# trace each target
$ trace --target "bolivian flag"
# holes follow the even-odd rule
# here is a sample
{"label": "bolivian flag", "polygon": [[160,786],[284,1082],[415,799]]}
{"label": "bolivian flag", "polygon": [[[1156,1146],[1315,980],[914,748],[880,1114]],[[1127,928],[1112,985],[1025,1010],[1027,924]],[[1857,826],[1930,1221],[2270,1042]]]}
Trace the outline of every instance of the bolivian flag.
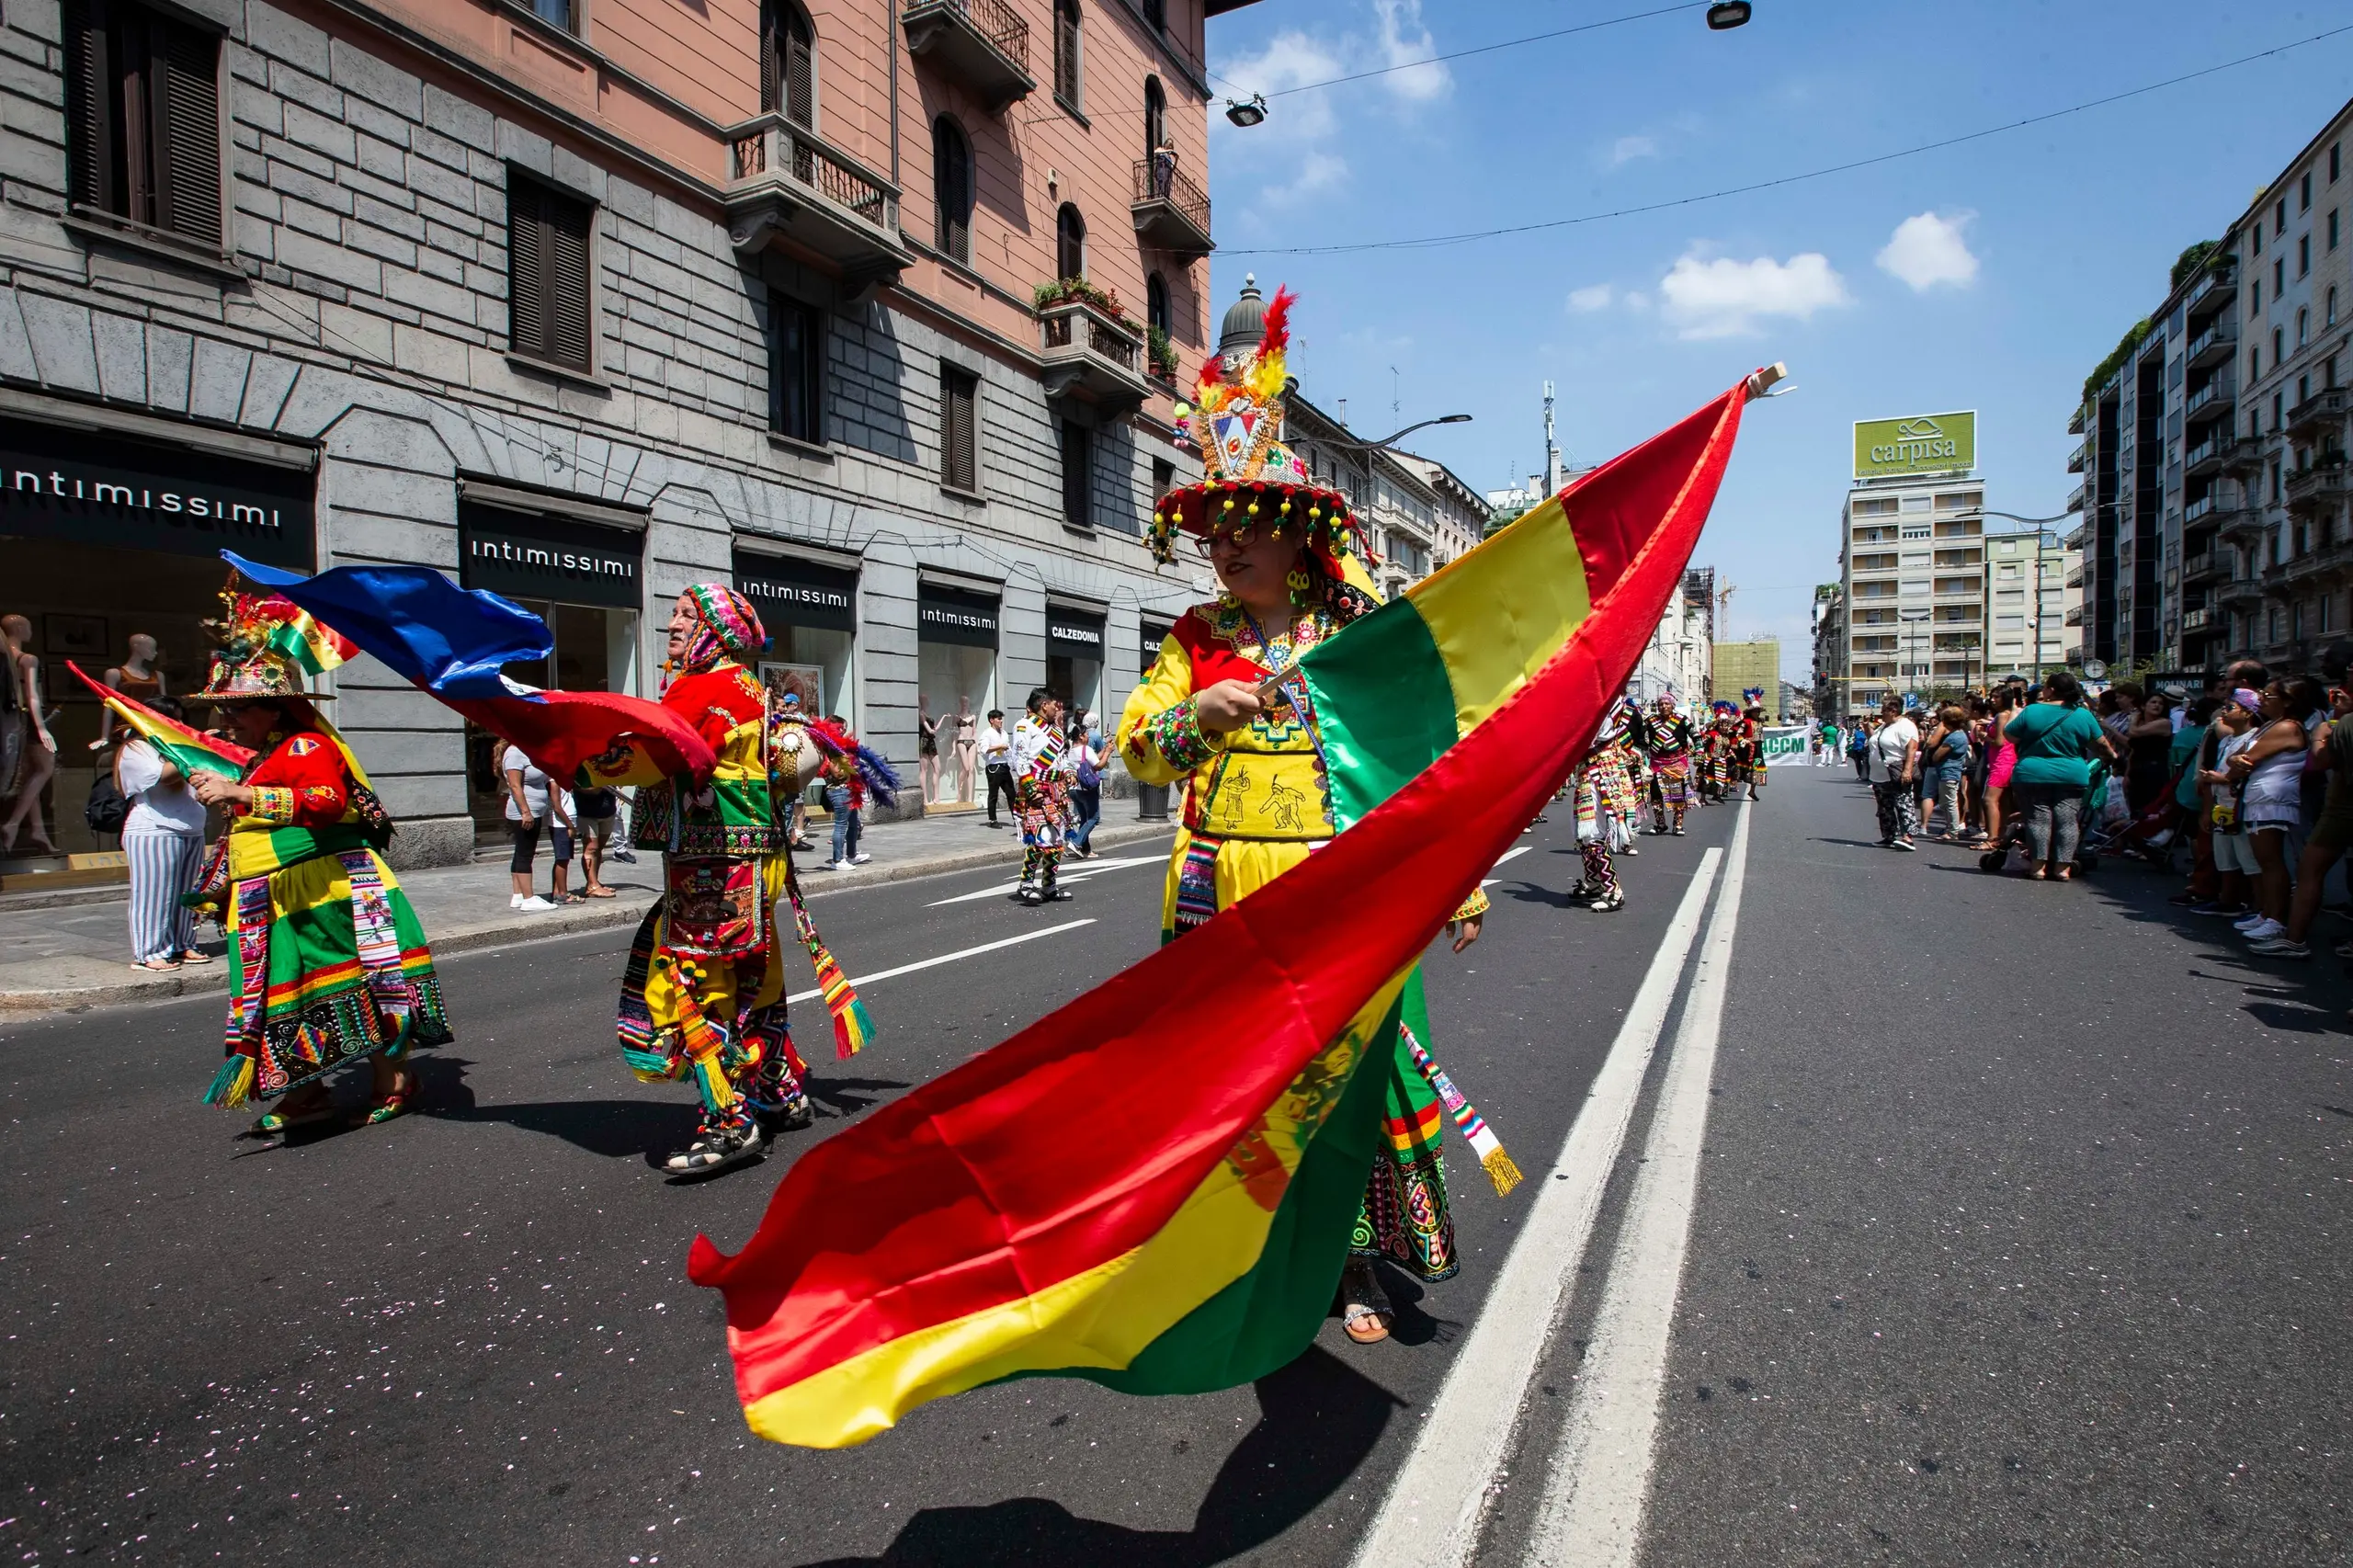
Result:
{"label": "bolivian flag", "polygon": [[278,596],[264,602],[263,609],[281,611],[282,618],[267,641],[267,646],[285,654],[310,674],[318,675],[347,663],[360,651],[358,644],[316,619],[309,611]]}
{"label": "bolivian flag", "polygon": [[67,666],[121,722],[186,776],[210,771],[238,781],[256,754],[230,741],[203,733],[156,711],[93,678],[69,660]]}
{"label": "bolivian flag", "polygon": [[1678,585],[1730,456],[1749,381],[1597,472],[1308,655],[1299,666],[1326,747],[1343,832],[1304,864],[1026,1030],[810,1151],[784,1178],[751,1243],[731,1258],[698,1236],[688,1276],[724,1293],[739,1392],[753,1430],[783,1443],[837,1448],[868,1439],[924,1402],[1021,1374],[1076,1374],[1134,1393],[1205,1392],[1264,1376],[1299,1355],[1327,1314],[1376,1145],[1401,987],[1424,948],[1542,806],[1584,751]]}

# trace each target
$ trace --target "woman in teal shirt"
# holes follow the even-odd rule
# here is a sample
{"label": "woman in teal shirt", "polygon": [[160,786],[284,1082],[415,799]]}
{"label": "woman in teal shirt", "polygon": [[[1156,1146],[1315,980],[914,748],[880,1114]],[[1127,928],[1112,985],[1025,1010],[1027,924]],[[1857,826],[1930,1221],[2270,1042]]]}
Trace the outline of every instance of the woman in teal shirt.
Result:
{"label": "woman in teal shirt", "polygon": [[2070,881],[2079,838],[2079,815],[2084,796],[2089,787],[2093,759],[2114,756],[2113,744],[2096,718],[2082,706],[2081,686],[2070,673],[2058,672],[2042,682],[2042,700],[2025,707],[2007,725],[2003,733],[2015,745],[2017,760],[2005,798],[2022,811],[2029,849],[2029,878]]}

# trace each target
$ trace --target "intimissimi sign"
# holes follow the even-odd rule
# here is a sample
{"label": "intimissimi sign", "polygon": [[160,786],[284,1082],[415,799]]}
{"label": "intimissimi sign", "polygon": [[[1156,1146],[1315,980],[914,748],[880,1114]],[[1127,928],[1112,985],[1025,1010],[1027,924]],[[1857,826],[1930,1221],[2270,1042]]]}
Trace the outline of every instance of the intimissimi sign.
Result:
{"label": "intimissimi sign", "polygon": [[509,597],[640,610],[643,535],[548,514],[526,514],[487,505],[460,502],[460,527],[462,585],[470,588],[484,588]]}
{"label": "intimissimi sign", "polygon": [[308,572],[315,565],[315,476],[309,472],[127,437],[0,417],[0,535],[57,539],[105,548],[131,548],[209,557],[226,547],[262,562]]}

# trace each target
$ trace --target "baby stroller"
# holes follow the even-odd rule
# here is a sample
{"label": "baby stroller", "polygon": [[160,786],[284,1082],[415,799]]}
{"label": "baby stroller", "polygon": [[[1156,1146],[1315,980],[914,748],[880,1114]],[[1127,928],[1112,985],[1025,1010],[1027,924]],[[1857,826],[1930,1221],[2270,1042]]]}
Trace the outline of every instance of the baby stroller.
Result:
{"label": "baby stroller", "polygon": [[2135,816],[2128,817],[2095,834],[2087,830],[2084,849],[2096,856],[2104,854],[2134,855],[2161,869],[2169,869],[2188,815],[2175,797],[2180,776],[2178,772],[2167,782],[2167,786]]}
{"label": "baby stroller", "polygon": [[[2000,839],[1985,849],[1977,861],[1982,871],[1999,873],[2007,863],[2013,847],[2030,854],[2026,838],[2023,812],[2010,812],[2006,817]],[[2105,805],[2110,777],[2105,761],[2094,761],[2080,809],[2080,819],[2087,824],[2096,821]],[[2106,839],[2087,826],[2081,834],[2073,864],[2080,874],[2088,874],[2097,869],[2100,856],[2113,839]]]}

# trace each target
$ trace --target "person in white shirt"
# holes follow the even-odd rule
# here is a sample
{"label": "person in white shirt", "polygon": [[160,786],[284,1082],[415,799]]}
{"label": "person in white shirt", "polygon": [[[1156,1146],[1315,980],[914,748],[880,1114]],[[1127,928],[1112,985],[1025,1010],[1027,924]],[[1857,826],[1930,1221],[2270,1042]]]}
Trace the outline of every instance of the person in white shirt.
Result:
{"label": "person in white shirt", "polygon": [[1017,816],[1022,831],[1025,851],[1017,899],[1030,906],[1072,897],[1070,891],[1057,887],[1058,864],[1066,846],[1070,783],[1075,768],[1063,722],[1063,702],[1046,687],[1037,687],[1029,696],[1026,714],[1013,731],[1010,760],[1016,786]]}
{"label": "person in white shirt", "polygon": [[1916,804],[1915,787],[1917,775],[1920,732],[1916,724],[1904,715],[1900,699],[1890,697],[1882,705],[1882,723],[1870,740],[1870,779],[1877,809],[1881,846],[1906,851],[1915,850]]}
{"label": "person in white shirt", "polygon": [[[144,740],[131,739],[118,750],[115,760],[116,782],[131,804],[122,828],[121,843],[130,876],[129,930],[136,968],[165,972],[186,963],[209,964],[210,958],[194,946],[194,912],[181,905],[181,895],[195,889],[203,860],[207,808],[188,788],[185,776]],[[180,704],[167,697],[152,697],[146,705],[169,717],[180,718]]]}
{"label": "person in white shirt", "polygon": [[[515,847],[510,863],[513,889],[509,908],[534,913],[551,910],[573,900],[568,895],[568,871],[572,852],[573,807],[569,791],[556,785],[518,747],[506,746],[499,763],[507,794],[505,811]],[[533,866],[541,824],[552,814],[553,853],[551,898],[541,898],[533,892]]]}
{"label": "person in white shirt", "polygon": [[1011,740],[1004,726],[1004,710],[992,709],[981,734],[979,750],[986,776],[988,824],[991,827],[1001,826],[997,812],[997,801],[1002,790],[1008,813],[1017,811],[1014,785]]}

